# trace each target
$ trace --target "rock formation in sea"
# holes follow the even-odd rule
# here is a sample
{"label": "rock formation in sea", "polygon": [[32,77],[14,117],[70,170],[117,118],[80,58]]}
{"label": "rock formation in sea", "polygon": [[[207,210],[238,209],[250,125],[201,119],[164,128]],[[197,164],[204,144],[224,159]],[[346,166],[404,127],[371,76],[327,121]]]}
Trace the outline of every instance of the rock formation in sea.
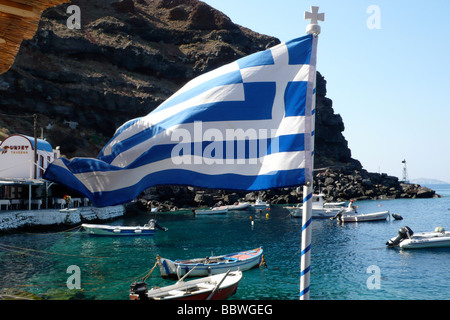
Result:
{"label": "rock formation in sea", "polygon": [[[84,156],[94,157],[112,136],[116,128],[130,119],[146,115],[192,78],[244,56],[278,44],[279,40],[273,37],[259,34],[234,23],[225,14],[198,0],[74,0],[70,2],[44,11],[34,38],[23,42],[12,68],[0,76],[0,140],[9,134],[18,133],[32,135],[33,125],[30,115],[38,113],[38,127],[42,129],[43,136],[54,146],[60,146],[61,153],[69,158]],[[403,185],[394,177],[367,172],[357,160],[353,159],[343,132],[345,128],[342,117],[334,111],[331,100],[326,95],[326,79],[318,72],[317,87],[315,154],[315,189],[324,192],[329,200],[428,197],[434,196],[434,191],[425,189],[417,185]],[[168,209],[185,206],[210,205],[219,200],[230,203],[240,198],[254,200],[258,193],[214,191],[188,187],[160,187],[149,188],[140,198],[144,206],[160,206]],[[261,192],[262,199],[277,203],[295,203],[302,199],[295,189],[287,188]],[[66,12],[68,5],[77,5],[81,11],[81,29],[69,29],[67,23],[71,13]]]}

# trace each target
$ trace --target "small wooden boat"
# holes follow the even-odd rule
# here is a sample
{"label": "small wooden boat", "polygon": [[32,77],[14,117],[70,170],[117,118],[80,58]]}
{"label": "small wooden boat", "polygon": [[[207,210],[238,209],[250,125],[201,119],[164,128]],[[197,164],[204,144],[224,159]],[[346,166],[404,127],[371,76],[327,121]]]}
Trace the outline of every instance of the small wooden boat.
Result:
{"label": "small wooden boat", "polygon": [[250,205],[250,203],[246,202],[237,202],[232,205],[229,205],[227,206],[228,210],[246,210]]}
{"label": "small wooden boat", "polygon": [[386,220],[389,216],[389,211],[381,211],[383,212],[366,213],[368,214],[362,213],[358,213],[352,214],[344,213],[340,214],[338,213],[335,217],[331,218],[332,220],[336,218],[341,222],[358,222],[371,221],[375,221]]}
{"label": "small wooden boat", "polygon": [[198,209],[194,211],[195,215],[211,215],[222,214],[226,214],[228,211],[228,207],[226,206],[220,206],[216,207],[212,207],[209,209]]}
{"label": "small wooden boat", "polygon": [[[244,251],[225,255],[185,260],[177,260],[173,261],[162,257],[157,257],[161,275],[163,278],[172,277],[179,278],[188,273],[191,276],[204,276],[217,274],[226,272],[227,270],[236,271],[236,270],[245,271],[258,266],[263,260],[263,248],[258,248],[252,250]],[[195,266],[195,270],[189,273],[194,268]]]}
{"label": "small wooden boat", "polygon": [[403,226],[399,231],[397,236],[389,240],[386,244],[389,247],[399,247],[402,249],[410,249],[431,248],[446,247],[450,247],[450,232],[441,227],[437,227],[434,232],[429,232],[415,233],[407,226]]}
{"label": "small wooden boat", "polygon": [[153,288],[148,290],[145,282],[133,283],[130,288],[130,299],[133,300],[225,300],[235,294],[237,290],[239,282],[242,278],[242,271],[232,271],[228,270],[226,273],[218,274],[185,282],[183,278],[173,285],[160,288]]}
{"label": "small wooden boat", "polygon": [[86,233],[90,235],[107,236],[151,236],[155,233],[155,228],[165,231],[169,230],[168,229],[159,225],[154,219],[151,219],[148,224],[146,224],[143,226],[115,226],[95,224],[83,224],[80,226],[85,229]]}

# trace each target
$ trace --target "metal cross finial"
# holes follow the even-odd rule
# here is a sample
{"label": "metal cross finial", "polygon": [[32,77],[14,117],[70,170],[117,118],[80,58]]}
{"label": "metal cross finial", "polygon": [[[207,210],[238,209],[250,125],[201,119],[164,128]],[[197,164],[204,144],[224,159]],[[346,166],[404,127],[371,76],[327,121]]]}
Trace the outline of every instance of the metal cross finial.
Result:
{"label": "metal cross finial", "polygon": [[307,26],[306,33],[312,33],[316,35],[320,34],[320,26],[318,25],[318,21],[324,21],[325,19],[325,14],[323,13],[318,13],[319,9],[319,7],[315,6],[311,6],[311,12],[307,12],[307,10],[304,14],[304,19],[306,20],[310,20],[310,24]]}

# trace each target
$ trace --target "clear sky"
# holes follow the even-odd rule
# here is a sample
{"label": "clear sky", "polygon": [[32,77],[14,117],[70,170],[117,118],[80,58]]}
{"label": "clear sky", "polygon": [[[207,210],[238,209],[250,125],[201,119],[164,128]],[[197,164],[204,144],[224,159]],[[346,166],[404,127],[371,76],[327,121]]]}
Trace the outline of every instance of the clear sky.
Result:
{"label": "clear sky", "polygon": [[277,0],[202,0],[226,14],[233,22],[260,33],[277,37],[283,42],[304,35],[307,21],[303,20],[303,13],[312,6],[320,6],[319,12],[325,12],[325,22],[320,22],[322,32],[319,39],[317,68],[327,80],[327,97],[333,100],[334,111],[342,116],[345,126],[344,135],[352,152],[352,157],[360,161],[365,169],[371,172],[382,172],[402,178],[402,161],[406,159],[409,179],[426,178],[450,181],[450,0],[417,1],[395,0]]}

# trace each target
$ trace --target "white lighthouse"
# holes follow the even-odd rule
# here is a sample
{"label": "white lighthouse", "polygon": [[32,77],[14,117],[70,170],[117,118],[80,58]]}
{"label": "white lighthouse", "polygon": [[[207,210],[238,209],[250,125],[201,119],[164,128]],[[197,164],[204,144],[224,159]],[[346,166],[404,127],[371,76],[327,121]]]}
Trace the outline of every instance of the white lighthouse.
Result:
{"label": "white lighthouse", "polygon": [[402,182],[405,183],[409,183],[409,180],[407,171],[406,160],[403,160],[402,162],[403,166],[402,173]]}

